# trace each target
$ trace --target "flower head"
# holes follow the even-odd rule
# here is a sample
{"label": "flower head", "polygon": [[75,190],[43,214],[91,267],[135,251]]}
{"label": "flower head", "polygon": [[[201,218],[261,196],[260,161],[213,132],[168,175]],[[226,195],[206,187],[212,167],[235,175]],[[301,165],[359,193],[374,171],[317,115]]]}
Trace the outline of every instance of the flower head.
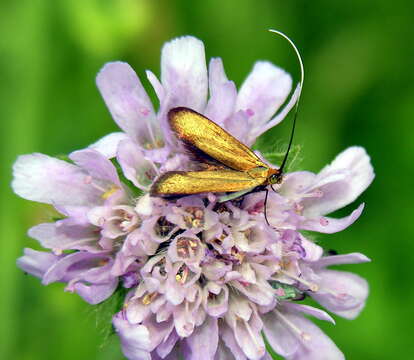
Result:
{"label": "flower head", "polygon": [[324,233],[341,231],[352,224],[362,213],[363,204],[342,220],[325,216],[352,202],[368,187],[374,176],[368,155],[361,147],[348,148],[318,174],[297,172],[287,174],[277,193],[269,191],[266,210],[265,192],[255,191],[240,198],[221,202],[217,194],[208,193],[168,199],[149,196],[148,192],[155,179],[166,171],[191,169],[195,165],[168,127],[167,112],[180,105],[191,108],[207,116],[247,145],[252,145],[258,136],[281,121],[296,102],[298,91],[294,93],[284,108],[280,109],[291,92],[292,80],[286,72],[268,62],[257,62],[239,90],[226,76],[221,59],[211,59],[207,73],[203,42],[188,36],[168,42],[162,50],[161,81],[149,70],[147,76],[161,104],[156,112],[138,77],[128,64],[119,62],[106,64],[97,77],[98,87],[114,119],[123,132],[110,134],[85,149],[73,152],[67,162],[40,154],[22,155],[14,165],[13,190],[26,199],[52,204],[62,215],[62,219],[33,227],[28,233],[50,252],[27,249],[17,263],[22,269],[42,279],[43,283],[64,282],[68,291],[76,292],[91,304],[101,303],[121,287],[128,290],[123,307],[113,318],[113,324],[120,338],[123,351],[128,360],[176,358],[180,354],[186,359],[269,359],[262,334],[276,352],[288,359],[343,359],[343,355],[333,342],[302,314],[333,322],[332,318],[322,310],[299,303],[307,295],[333,313],[348,318],[356,317],[364,305],[368,292],[367,282],[356,275],[327,268],[331,265],[369,261],[364,255],[356,253],[347,255],[323,256],[323,249],[300,231],[307,230]]}

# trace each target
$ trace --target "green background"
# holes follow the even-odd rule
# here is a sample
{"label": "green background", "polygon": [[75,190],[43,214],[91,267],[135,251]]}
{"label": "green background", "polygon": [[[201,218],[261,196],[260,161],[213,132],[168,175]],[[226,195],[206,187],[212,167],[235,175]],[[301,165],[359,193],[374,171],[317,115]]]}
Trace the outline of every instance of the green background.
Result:
{"label": "green background", "polygon": [[[179,35],[192,34],[204,41],[208,57],[222,56],[229,77],[240,84],[256,59],[268,59],[288,70],[298,79],[298,66],[292,50],[284,41],[265,31],[270,26],[289,34],[301,50],[306,68],[306,77],[295,143],[303,146],[301,168],[317,171],[346,147],[356,144],[364,146],[372,158],[376,173],[375,182],[357,202],[337,215],[342,215],[363,200],[367,205],[363,215],[352,227],[338,234],[321,236],[323,244],[342,253],[358,251],[367,254],[374,262],[347,267],[369,279],[371,291],[367,306],[356,321],[348,321],[338,318],[336,326],[321,324],[326,331],[350,359],[377,360],[381,359],[414,358],[412,342],[413,312],[412,260],[414,247],[412,206],[414,105],[413,65],[414,59],[413,32],[414,2],[406,0],[347,1],[315,0],[246,1],[242,0],[167,1],[109,0],[42,0],[2,0],[0,12],[0,132],[1,136],[0,285],[0,358],[24,360],[73,359],[121,359],[117,345],[102,346],[102,332],[96,329],[95,310],[76,295],[63,292],[61,283],[43,287],[37,278],[25,275],[15,267],[15,259],[21,255],[23,247],[37,245],[24,234],[29,227],[49,218],[50,208],[17,198],[10,190],[11,166],[18,154],[36,152],[56,155],[84,147],[116,128],[94,84],[95,74],[106,61],[127,60],[142,78],[147,68],[159,73],[160,48],[165,41]],[[266,144],[273,145],[278,141],[286,142],[291,122],[287,121],[266,135]]]}

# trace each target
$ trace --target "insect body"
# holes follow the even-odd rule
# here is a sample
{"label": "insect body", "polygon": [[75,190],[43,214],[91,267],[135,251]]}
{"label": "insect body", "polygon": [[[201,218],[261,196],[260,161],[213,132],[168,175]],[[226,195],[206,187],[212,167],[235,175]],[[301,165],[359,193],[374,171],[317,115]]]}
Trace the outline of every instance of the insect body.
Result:
{"label": "insect body", "polygon": [[273,184],[280,182],[282,173],[281,169],[275,169],[262,162],[254,152],[212,121],[200,114],[188,108],[178,107],[169,111],[168,118],[171,129],[188,150],[198,161],[205,170],[197,171],[172,171],[164,174],[151,186],[151,194],[157,196],[167,196],[193,194],[208,192],[236,192]]}

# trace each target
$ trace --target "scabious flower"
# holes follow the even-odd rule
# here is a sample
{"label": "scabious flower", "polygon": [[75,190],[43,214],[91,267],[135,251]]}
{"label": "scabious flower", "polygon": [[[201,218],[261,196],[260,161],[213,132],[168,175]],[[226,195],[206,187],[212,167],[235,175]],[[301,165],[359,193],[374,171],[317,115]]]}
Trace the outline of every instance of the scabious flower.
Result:
{"label": "scabious flower", "polygon": [[351,225],[362,213],[363,204],[342,220],[325,216],[352,202],[369,186],[374,176],[368,155],[361,147],[349,147],[319,173],[295,172],[286,174],[277,193],[269,191],[267,207],[268,224],[264,218],[265,192],[253,192],[241,198],[220,202],[217,194],[204,194],[165,199],[149,196],[148,191],[154,180],[165,171],[191,169],[194,165],[168,127],[167,112],[174,107],[183,106],[196,110],[213,120],[247,145],[253,144],[257,137],[281,121],[296,102],[298,90],[287,101],[293,82],[287,73],[268,62],[257,62],[239,90],[226,76],[221,59],[211,59],[207,73],[203,43],[192,37],[182,37],[167,43],[162,50],[161,81],[149,70],[147,76],[159,100],[159,111],[155,110],[138,77],[128,64],[119,62],[106,64],[97,76],[98,87],[115,121],[123,131],[110,134],[85,149],[73,152],[66,161],[39,154],[22,155],[14,164],[13,190],[25,199],[51,204],[63,217],[59,220],[34,226],[28,234],[40,242],[47,252],[26,249],[18,264],[25,271],[41,278],[43,283],[64,282],[67,290],[77,293],[91,304],[99,304],[121,288],[127,289],[123,307],[113,317],[113,325],[120,338],[124,355],[130,360],[149,359],[270,359],[263,336],[276,352],[287,359],[344,359],[343,355],[333,342],[304,315],[335,322],[325,311],[299,303],[307,295],[332,313],[350,319],[355,318],[363,308],[368,292],[367,281],[354,274],[328,269],[332,265],[366,262],[368,258],[359,253],[325,256],[322,248],[304,235],[303,230],[325,233],[338,232]]}

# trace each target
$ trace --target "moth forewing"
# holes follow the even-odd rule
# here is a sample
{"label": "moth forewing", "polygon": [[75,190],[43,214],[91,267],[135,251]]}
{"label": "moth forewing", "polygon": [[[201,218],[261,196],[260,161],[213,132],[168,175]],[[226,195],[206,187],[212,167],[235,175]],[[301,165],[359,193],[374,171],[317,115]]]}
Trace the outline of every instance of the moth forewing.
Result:
{"label": "moth forewing", "polygon": [[234,170],[245,171],[258,167],[268,167],[258,157],[253,151],[215,123],[202,115],[188,108],[181,107],[170,110],[168,114],[168,118],[171,129],[182,142],[189,144],[228,167]]}
{"label": "moth forewing", "polygon": [[211,192],[217,193],[230,192],[236,192],[250,188],[254,188],[262,184],[267,179],[263,178],[254,178],[246,172],[235,171],[231,169],[227,170],[203,171],[185,172],[178,171],[168,172],[163,175],[155,182],[151,188],[151,195],[158,196],[170,196],[188,194],[195,194]]}

